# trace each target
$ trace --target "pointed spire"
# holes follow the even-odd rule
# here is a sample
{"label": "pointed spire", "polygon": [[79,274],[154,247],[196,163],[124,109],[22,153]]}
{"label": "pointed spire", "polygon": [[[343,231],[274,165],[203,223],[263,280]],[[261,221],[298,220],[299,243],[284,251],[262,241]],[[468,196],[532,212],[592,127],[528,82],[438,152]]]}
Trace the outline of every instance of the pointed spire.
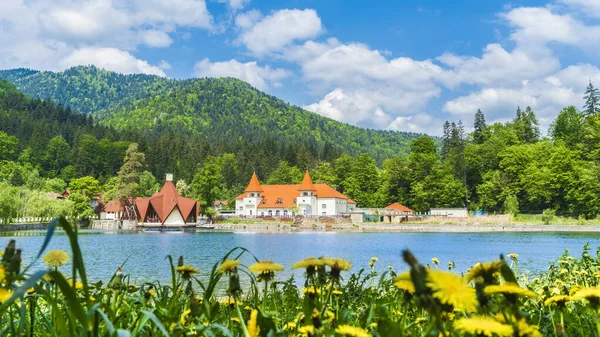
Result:
{"label": "pointed spire", "polygon": [[260,184],[257,176],[254,172],[247,187],[245,191],[244,190],[245,193],[250,192],[264,192]]}
{"label": "pointed spire", "polygon": [[309,173],[308,170],[306,171],[301,184],[298,189],[298,190],[303,191],[316,191],[316,189],[313,183]]}

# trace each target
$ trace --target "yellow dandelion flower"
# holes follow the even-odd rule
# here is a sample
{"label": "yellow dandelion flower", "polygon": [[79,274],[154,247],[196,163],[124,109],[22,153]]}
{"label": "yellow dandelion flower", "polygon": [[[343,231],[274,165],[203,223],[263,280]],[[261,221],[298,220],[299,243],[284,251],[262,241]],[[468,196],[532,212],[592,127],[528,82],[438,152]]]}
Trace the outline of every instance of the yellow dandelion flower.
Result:
{"label": "yellow dandelion flower", "polygon": [[591,304],[594,306],[598,306],[600,303],[600,287],[592,287],[588,288],[584,288],[574,293],[573,297],[572,295],[573,300],[586,300]]}
{"label": "yellow dandelion flower", "polygon": [[61,250],[53,250],[51,251],[50,251],[44,256],[43,261],[50,267],[57,267],[61,266],[67,262],[69,257],[68,256],[68,255],[65,251]]}
{"label": "yellow dandelion flower", "polygon": [[475,280],[482,279],[485,281],[489,282],[494,275],[499,274],[501,269],[502,265],[501,261],[493,261],[489,262],[483,263],[478,263],[471,267],[466,276],[467,283]]}
{"label": "yellow dandelion flower", "polygon": [[192,274],[198,274],[199,272],[199,270],[192,266],[188,265],[184,265],[182,266],[176,267],[176,271],[181,274],[184,279],[188,279],[190,278]]}
{"label": "yellow dandelion flower", "polygon": [[393,280],[396,287],[402,290],[404,290],[414,295],[415,289],[410,273],[411,272],[405,272],[396,276]]}
{"label": "yellow dandelion flower", "polygon": [[251,313],[250,318],[250,319],[247,326],[248,332],[251,337],[256,337],[259,335],[260,329],[257,322],[258,312],[255,308]]}
{"label": "yellow dandelion flower", "polygon": [[238,317],[233,317],[230,319],[232,322],[239,323],[240,323],[240,321]]}
{"label": "yellow dandelion flower", "polygon": [[308,287],[303,288],[303,293],[306,294],[310,295],[321,294],[321,290],[313,285]]}
{"label": "yellow dandelion flower", "polygon": [[495,319],[502,324],[510,324],[513,331],[511,336],[528,337],[542,337],[537,326],[533,326],[528,324],[525,318],[518,319],[513,316],[509,316],[507,317],[500,313],[495,316]]}
{"label": "yellow dandelion flower", "polygon": [[510,253],[512,254],[507,254],[508,257],[512,260],[513,260],[513,261],[518,259],[519,255],[515,253]]}
{"label": "yellow dandelion flower", "polygon": [[371,257],[371,261],[376,262],[379,260],[378,257]]}
{"label": "yellow dandelion flower", "polygon": [[436,257],[435,257],[431,259],[431,262],[436,265],[440,264],[439,263],[439,259]]}
{"label": "yellow dandelion flower", "polygon": [[523,296],[532,298],[536,298],[537,296],[533,291],[521,287],[517,284],[508,282],[501,285],[491,285],[484,288],[484,292],[487,294],[493,294],[500,293],[506,295]]}
{"label": "yellow dandelion flower", "polygon": [[337,295],[341,295],[344,293],[341,291],[336,289],[332,291],[332,294]]}
{"label": "yellow dandelion flower", "polygon": [[180,323],[181,325],[185,325],[188,317],[190,315],[191,311],[190,309],[186,309],[182,314],[180,318]]}
{"label": "yellow dandelion flower", "polygon": [[335,313],[329,310],[327,310],[324,315],[324,317],[331,325],[335,319]]}
{"label": "yellow dandelion flower", "polygon": [[452,305],[457,310],[472,311],[477,304],[475,289],[471,287],[459,276],[453,273],[435,270],[429,270],[426,277],[427,285],[433,292],[433,297],[439,300],[443,304]]}
{"label": "yellow dandelion flower", "polygon": [[573,285],[569,290],[569,295],[572,296],[580,290],[582,289],[581,287],[577,285]]}
{"label": "yellow dandelion flower", "polygon": [[559,270],[559,274],[563,275],[569,273],[568,269],[563,268]]}
{"label": "yellow dandelion flower", "polygon": [[367,264],[371,267],[375,266],[374,265],[374,262],[370,262]]}
{"label": "yellow dandelion flower", "polygon": [[324,260],[326,265],[330,267],[331,269],[330,273],[332,277],[337,278],[339,278],[341,270],[342,271],[349,270],[351,266],[350,262],[346,260],[337,258],[325,258]]}
{"label": "yellow dandelion flower", "polygon": [[[221,300],[221,304],[228,306],[232,306],[236,304],[236,300],[234,298],[231,297]],[[237,303],[239,306],[243,305],[243,302],[239,301],[237,301]]]}
{"label": "yellow dandelion flower", "polygon": [[555,295],[545,300],[544,305],[547,306],[556,305],[560,307],[564,306],[567,302],[571,301],[571,300],[570,296],[562,295]]}
{"label": "yellow dandelion flower", "polygon": [[2,288],[0,288],[0,303],[3,303],[7,301],[11,297],[13,293],[10,291],[6,289]]}
{"label": "yellow dandelion flower", "polygon": [[[74,288],[77,290],[83,289],[83,283],[79,282],[81,281],[76,281],[75,284]],[[69,286],[73,287],[73,281],[71,280],[66,281],[68,282]]]}
{"label": "yellow dandelion flower", "polygon": [[4,282],[6,277],[6,272],[4,266],[0,265],[0,282]]}
{"label": "yellow dandelion flower", "polygon": [[240,265],[240,261],[238,260],[227,260],[223,262],[217,270],[218,273],[221,274],[228,272],[231,272]]}
{"label": "yellow dandelion flower", "polygon": [[464,318],[454,321],[454,328],[465,333],[481,336],[489,336],[487,337],[497,336],[508,337],[513,336],[513,330],[511,326],[506,324],[503,324],[490,317],[478,317]]}
{"label": "yellow dandelion flower", "polygon": [[298,327],[298,331],[301,335],[302,336],[313,336],[315,333],[315,327],[311,325],[306,325],[308,326],[303,326],[299,328]]}
{"label": "yellow dandelion flower", "polygon": [[335,330],[336,333],[342,336],[351,337],[371,337],[371,334],[370,334],[365,330],[359,327],[356,327],[348,325],[339,325]]}
{"label": "yellow dandelion flower", "polygon": [[292,269],[310,269],[314,270],[316,268],[324,265],[324,260],[313,257],[309,257],[297,262],[292,265]]}
{"label": "yellow dandelion flower", "polygon": [[251,272],[259,274],[272,273],[273,273],[285,270],[283,269],[285,268],[281,265],[269,260],[264,260],[256,263],[252,265],[248,268]]}
{"label": "yellow dandelion flower", "polygon": [[283,325],[282,329],[285,330],[291,330],[295,329],[296,325],[296,322],[287,322]]}
{"label": "yellow dandelion flower", "polygon": [[388,270],[393,270],[393,266],[389,265],[388,266]]}

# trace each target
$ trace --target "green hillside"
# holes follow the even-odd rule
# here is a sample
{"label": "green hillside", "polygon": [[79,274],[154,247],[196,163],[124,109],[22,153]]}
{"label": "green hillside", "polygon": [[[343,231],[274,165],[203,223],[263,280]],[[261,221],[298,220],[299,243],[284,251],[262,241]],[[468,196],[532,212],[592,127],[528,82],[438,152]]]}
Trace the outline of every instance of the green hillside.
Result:
{"label": "green hillside", "polygon": [[47,98],[60,103],[76,111],[93,114],[104,124],[120,129],[138,129],[155,134],[170,131],[185,135],[198,136],[211,142],[224,141],[230,143],[242,140],[251,142],[268,135],[283,147],[299,143],[307,144],[320,148],[334,146],[349,154],[368,153],[378,161],[397,155],[408,153],[410,142],[419,134],[376,130],[370,130],[348,125],[290,105],[281,100],[257,90],[245,82],[233,78],[178,80],[172,80],[150,75],[124,75],[88,66],[79,66],[60,72],[40,72],[22,69],[0,71],[0,76],[12,81],[23,92],[33,97]]}

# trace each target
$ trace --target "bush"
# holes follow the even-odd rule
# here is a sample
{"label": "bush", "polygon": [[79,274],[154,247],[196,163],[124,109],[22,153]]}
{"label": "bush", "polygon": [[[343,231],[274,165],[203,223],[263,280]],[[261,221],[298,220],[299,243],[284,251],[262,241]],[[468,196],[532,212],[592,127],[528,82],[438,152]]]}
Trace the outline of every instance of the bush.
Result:
{"label": "bush", "polygon": [[552,209],[545,209],[542,214],[542,217],[541,217],[543,224],[548,225],[556,218],[556,210]]}

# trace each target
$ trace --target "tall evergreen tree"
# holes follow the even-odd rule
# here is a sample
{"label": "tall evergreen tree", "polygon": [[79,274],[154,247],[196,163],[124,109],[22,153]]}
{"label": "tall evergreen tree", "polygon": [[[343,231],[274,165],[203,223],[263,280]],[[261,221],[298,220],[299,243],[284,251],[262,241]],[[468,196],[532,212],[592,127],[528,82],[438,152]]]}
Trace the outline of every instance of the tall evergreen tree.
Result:
{"label": "tall evergreen tree", "polygon": [[118,182],[116,195],[122,206],[131,206],[131,201],[136,198],[141,174],[145,159],[145,155],[138,151],[138,147],[137,143],[131,143],[125,153],[124,162],[118,173]]}
{"label": "tall evergreen tree", "polygon": [[443,126],[442,146],[441,151],[441,156],[442,160],[445,160],[448,156],[450,150],[451,144],[451,135],[452,131],[451,124],[447,121],[446,121]]}
{"label": "tall evergreen tree", "polygon": [[588,87],[587,87],[584,95],[585,103],[583,109],[584,115],[596,115],[600,110],[600,93],[597,88],[595,88],[590,78]]}
{"label": "tall evergreen tree", "polygon": [[487,126],[483,112],[479,109],[478,109],[475,115],[474,129],[473,136],[473,141],[477,144],[482,144],[487,138],[487,132],[488,134]]}

